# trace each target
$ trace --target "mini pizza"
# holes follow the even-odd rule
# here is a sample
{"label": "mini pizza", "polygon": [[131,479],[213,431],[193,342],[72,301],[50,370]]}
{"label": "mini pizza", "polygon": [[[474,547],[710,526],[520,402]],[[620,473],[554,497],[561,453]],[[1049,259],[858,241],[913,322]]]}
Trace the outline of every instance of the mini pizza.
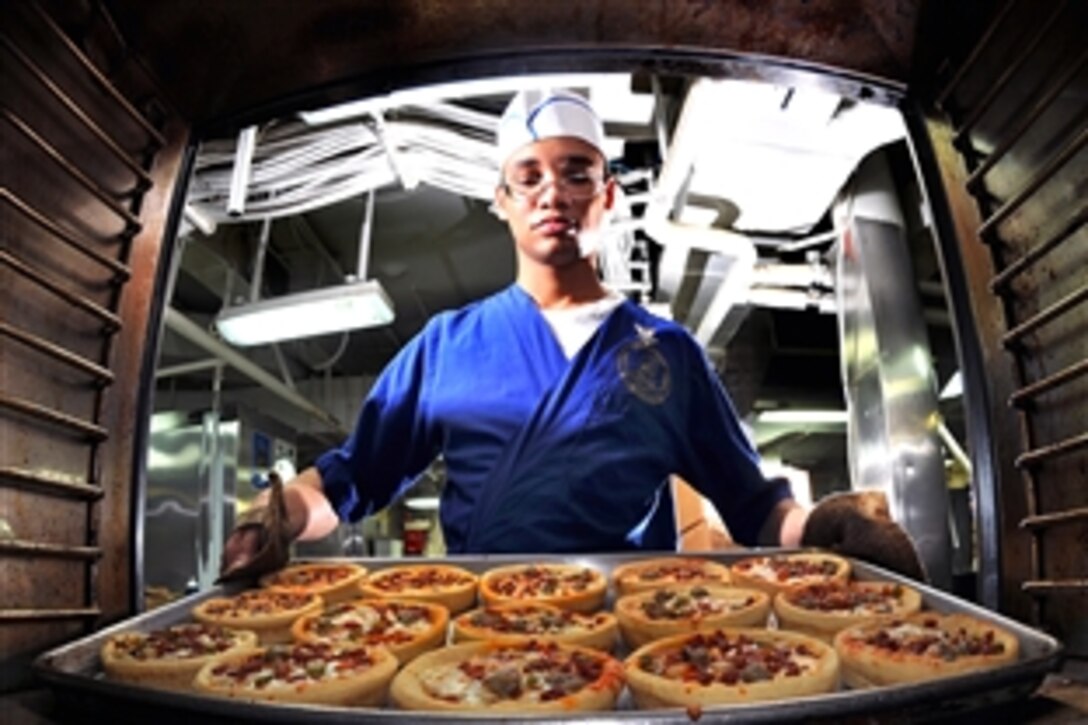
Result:
{"label": "mini pizza", "polygon": [[390,691],[391,700],[400,708],[407,710],[526,715],[579,711],[612,710],[623,685],[622,664],[600,651],[549,641],[533,640],[528,642],[485,641],[456,644],[421,656],[408,665],[394,678]]}
{"label": "mini pizza", "polygon": [[485,573],[480,579],[480,595],[486,605],[532,601],[551,604],[570,611],[591,612],[600,609],[603,605],[607,588],[607,581],[603,574],[593,568],[572,564],[550,563],[512,565],[495,568]]}
{"label": "mini pizza", "polygon": [[538,602],[524,602],[483,607],[460,615],[453,622],[452,635],[454,642],[501,639],[523,641],[532,639],[553,641],[610,652],[616,643],[618,629],[616,617],[608,612],[587,613],[568,611],[555,606]]}
{"label": "mini pizza", "polygon": [[389,684],[398,667],[396,658],[384,647],[351,646],[339,647],[325,643],[297,643],[289,645],[276,645],[233,653],[204,666],[195,677],[194,688],[198,693],[239,699],[344,706],[378,706],[385,702]]}
{"label": "mini pizza", "polygon": [[196,673],[207,663],[228,653],[257,646],[257,635],[251,631],[230,629],[201,623],[187,623],[149,632],[125,632],[110,637],[101,650],[101,660],[104,671],[109,678],[146,686],[178,690],[190,690]]}
{"label": "mini pizza", "polygon": [[299,617],[292,626],[292,636],[296,642],[322,642],[340,645],[383,645],[393,653],[402,665],[426,651],[442,645],[445,641],[449,614],[445,607],[437,604],[407,600],[383,599],[366,599],[336,604],[323,611]]}
{"label": "mini pizza", "polygon": [[298,593],[311,593],[320,595],[326,605],[358,597],[357,585],[367,573],[365,568],[354,564],[339,562],[295,564],[260,578],[260,586],[276,591]]}
{"label": "mini pizza", "polygon": [[675,584],[680,585],[695,584],[718,586],[730,584],[730,573],[727,566],[702,558],[664,557],[619,565],[612,571],[612,580],[619,596]]}
{"label": "mini pizza", "polygon": [[302,616],[321,611],[324,602],[318,594],[285,592],[263,589],[246,591],[234,597],[208,599],[194,607],[192,614],[198,621],[230,628],[251,630],[256,633],[261,644],[287,643],[292,640],[291,627],[295,620]]}
{"label": "mini pizza", "polygon": [[474,573],[455,566],[436,564],[417,564],[391,567],[373,573],[360,584],[359,589],[366,598],[386,598],[411,599],[443,605],[452,615],[466,610],[475,605],[478,579]]}
{"label": "mini pizza", "polygon": [[774,598],[774,609],[780,627],[814,636],[830,643],[837,631],[880,617],[904,616],[918,612],[922,604],[920,593],[911,587],[896,583],[851,581],[814,584],[781,592]]}
{"label": "mini pizza", "polygon": [[731,565],[730,569],[734,585],[762,589],[773,596],[781,591],[811,584],[839,581],[844,582],[850,578],[851,566],[848,560],[835,555],[816,552],[760,556],[743,559]]}
{"label": "mini pizza", "polygon": [[760,627],[766,624],[771,605],[771,597],[761,590],[714,586],[688,585],[667,587],[623,596],[616,602],[615,611],[625,642],[633,649],[654,640],[680,634],[730,627]]}
{"label": "mini pizza", "polygon": [[832,647],[821,641],[796,633],[772,630],[738,628],[680,635],[654,641],[636,650],[625,661],[626,678],[636,706],[642,709],[665,707],[701,708],[718,705],[728,705],[780,700],[832,692],[839,686],[839,659]]}
{"label": "mini pizza", "polygon": [[1014,635],[996,626],[964,614],[940,614],[924,612],[907,616],[873,621],[842,630],[834,637],[834,645],[842,661],[844,682],[851,687],[864,687],[912,683],[998,667],[1015,662],[1019,652],[1019,642]]}

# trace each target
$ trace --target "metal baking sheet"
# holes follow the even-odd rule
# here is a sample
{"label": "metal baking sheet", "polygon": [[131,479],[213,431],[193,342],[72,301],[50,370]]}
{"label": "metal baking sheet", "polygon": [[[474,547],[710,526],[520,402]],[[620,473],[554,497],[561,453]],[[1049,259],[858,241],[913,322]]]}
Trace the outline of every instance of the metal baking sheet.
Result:
{"label": "metal baking sheet", "polygon": [[[921,591],[926,608],[940,612],[961,612],[1006,628],[1018,637],[1021,649],[1019,661],[1003,667],[920,684],[862,690],[845,689],[825,695],[774,702],[704,709],[703,716],[716,722],[767,722],[798,719],[829,722],[866,717],[911,721],[956,716],[974,709],[1025,699],[1060,662],[1062,646],[1052,637],[974,604],[858,560],[852,560],[856,579],[901,582]],[[98,653],[109,636],[122,631],[147,631],[189,621],[191,608],[208,597],[233,594],[245,588],[234,584],[187,597],[42,654],[34,662],[35,673],[56,692],[58,702],[67,709],[85,713],[106,706],[112,717],[122,721],[187,722],[198,716],[202,723],[250,721],[334,723],[361,722],[435,722],[479,719],[479,715],[470,716],[377,709],[255,703],[154,690],[104,679]],[[649,553],[582,555],[493,555],[431,559],[402,559],[380,558],[348,559],[375,571],[388,566],[429,562],[455,564],[478,573],[506,563],[558,561],[593,566],[607,575],[620,563],[660,556],[697,556],[728,564],[749,556],[790,551],[782,548],[687,554]],[[614,711],[532,719],[536,721],[651,722],[691,722],[686,710],[635,710],[625,691]],[[621,659],[627,652],[621,649],[614,654]]]}

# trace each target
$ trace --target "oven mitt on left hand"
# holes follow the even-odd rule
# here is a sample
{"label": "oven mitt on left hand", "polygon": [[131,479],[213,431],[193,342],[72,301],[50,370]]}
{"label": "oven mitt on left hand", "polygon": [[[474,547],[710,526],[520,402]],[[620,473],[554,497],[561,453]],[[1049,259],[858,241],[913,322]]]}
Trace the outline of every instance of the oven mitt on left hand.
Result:
{"label": "oven mitt on left hand", "polygon": [[822,548],[840,554],[864,560],[922,582],[927,579],[923,565],[912,541],[906,531],[890,518],[886,498],[881,491],[835,493],[823,499],[810,513],[802,534],[802,545]]}
{"label": "oven mitt on left hand", "polygon": [[289,560],[289,546],[292,540],[289,528],[282,479],[272,470],[269,474],[270,486],[270,497],[267,505],[253,508],[239,520],[225,543],[220,565],[220,575],[216,583],[254,579],[264,574],[283,568]]}

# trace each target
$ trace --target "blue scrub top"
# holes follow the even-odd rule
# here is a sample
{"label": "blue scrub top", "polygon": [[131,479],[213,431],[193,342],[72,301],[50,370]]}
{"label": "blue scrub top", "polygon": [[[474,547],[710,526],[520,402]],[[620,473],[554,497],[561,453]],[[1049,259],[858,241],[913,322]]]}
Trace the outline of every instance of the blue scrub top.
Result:
{"label": "blue scrub top", "polygon": [[457,311],[438,314],[389,364],[364,402],[353,433],[343,445],[322,455],[317,462],[327,496],[342,519],[355,520],[380,510],[400,496],[440,451],[445,456],[447,476],[440,512],[448,552],[593,552],[676,549],[677,538],[667,477],[675,472],[714,503],[737,542],[752,545],[773,505],[790,495],[785,481],[766,481],[726,394],[696,341],[681,326],[654,316],[629,300],[616,308],[574,358],[568,361],[532,297],[514,284],[499,293]]}

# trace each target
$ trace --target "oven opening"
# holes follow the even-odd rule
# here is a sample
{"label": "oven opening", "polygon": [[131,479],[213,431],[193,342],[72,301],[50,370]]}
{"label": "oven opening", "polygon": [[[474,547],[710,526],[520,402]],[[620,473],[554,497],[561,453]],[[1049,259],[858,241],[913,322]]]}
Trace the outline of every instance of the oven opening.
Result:
{"label": "oven opening", "polygon": [[[500,114],[515,92],[529,88],[566,88],[587,97],[603,119],[608,170],[618,192],[597,247],[598,274],[607,287],[691,332],[725,387],[766,475],[784,477],[802,504],[851,488],[878,488],[886,494],[894,517],[915,536],[935,583],[970,594],[976,565],[973,501],[957,350],[931,220],[895,87],[769,62],[704,57],[620,62],[613,58],[590,59],[576,72],[554,58],[529,73],[498,75],[474,71],[462,79],[407,83],[392,92],[302,103],[244,125],[227,125],[200,138],[176,240],[175,267],[156,375],[144,534],[144,584],[167,597],[211,586],[227,532],[276,470],[289,477],[348,435],[361,401],[388,362],[435,314],[474,302],[511,284],[515,268],[513,244],[493,205],[501,173],[493,151]],[[449,462],[438,455],[393,506],[314,543],[298,544],[298,555],[439,555],[445,552],[440,515]],[[676,474],[668,485],[685,550],[730,547],[731,537],[714,506]],[[200,542],[195,550],[168,545],[179,536]]]}

